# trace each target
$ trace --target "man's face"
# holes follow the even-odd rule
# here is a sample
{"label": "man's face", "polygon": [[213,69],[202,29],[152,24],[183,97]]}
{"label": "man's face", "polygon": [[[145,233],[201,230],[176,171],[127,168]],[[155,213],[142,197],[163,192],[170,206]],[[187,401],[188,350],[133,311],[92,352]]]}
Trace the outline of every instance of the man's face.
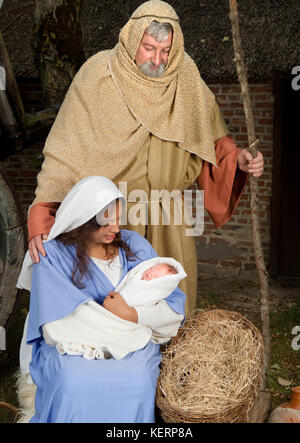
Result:
{"label": "man's face", "polygon": [[168,57],[171,49],[172,43],[172,32],[170,32],[166,41],[162,43],[157,42],[154,38],[149,35],[145,33],[144,34],[136,55],[135,60],[137,67],[146,75],[150,77],[158,77],[163,74],[166,65],[168,61]]}

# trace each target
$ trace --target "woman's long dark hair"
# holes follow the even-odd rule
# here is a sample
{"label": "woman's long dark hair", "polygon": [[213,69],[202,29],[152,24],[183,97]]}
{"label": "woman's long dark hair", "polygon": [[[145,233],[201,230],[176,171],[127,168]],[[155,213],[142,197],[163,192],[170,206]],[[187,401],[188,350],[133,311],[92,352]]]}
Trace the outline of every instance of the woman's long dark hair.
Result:
{"label": "woman's long dark hair", "polygon": [[[74,285],[80,289],[84,289],[85,285],[81,281],[86,275],[90,276],[89,266],[90,258],[87,253],[87,244],[90,238],[90,234],[98,230],[101,226],[99,225],[95,216],[90,220],[84,224],[66,233],[60,234],[56,239],[65,245],[71,245],[75,247],[76,251],[76,256],[74,260],[71,280]],[[121,234],[119,231],[115,236],[113,241],[109,244],[103,244],[106,254],[106,260],[113,259],[119,248],[123,249],[126,255],[127,260],[131,260],[136,257],[136,254],[132,252],[132,251],[127,243],[121,239]]]}

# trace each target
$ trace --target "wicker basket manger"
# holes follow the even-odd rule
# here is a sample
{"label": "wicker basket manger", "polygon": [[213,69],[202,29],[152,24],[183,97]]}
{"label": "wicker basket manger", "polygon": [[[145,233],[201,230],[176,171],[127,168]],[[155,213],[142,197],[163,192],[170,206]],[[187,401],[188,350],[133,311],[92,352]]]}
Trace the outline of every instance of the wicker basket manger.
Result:
{"label": "wicker basket manger", "polygon": [[239,313],[217,309],[206,311],[195,311],[179,331],[178,335],[171,342],[163,352],[161,370],[157,385],[156,402],[164,422],[175,423],[209,422],[222,423],[247,422],[259,386],[263,357],[263,341],[261,333],[252,323]]}

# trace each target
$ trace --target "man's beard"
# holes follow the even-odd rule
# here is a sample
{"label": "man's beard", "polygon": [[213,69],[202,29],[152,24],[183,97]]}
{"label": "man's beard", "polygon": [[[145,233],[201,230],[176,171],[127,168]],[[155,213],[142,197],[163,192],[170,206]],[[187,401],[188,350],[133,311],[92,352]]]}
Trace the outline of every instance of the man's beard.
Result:
{"label": "man's beard", "polygon": [[139,67],[140,71],[146,76],[154,78],[159,77],[164,73],[165,69],[165,65],[162,61],[160,64],[158,67],[159,68],[151,68],[151,66],[154,66],[154,63],[150,61],[147,61]]}

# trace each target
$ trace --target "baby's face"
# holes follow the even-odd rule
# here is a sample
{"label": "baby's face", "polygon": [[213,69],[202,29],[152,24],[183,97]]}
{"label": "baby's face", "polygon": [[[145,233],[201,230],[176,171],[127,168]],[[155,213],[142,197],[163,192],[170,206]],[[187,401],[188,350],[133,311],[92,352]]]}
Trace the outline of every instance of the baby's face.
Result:
{"label": "baby's face", "polygon": [[174,272],[171,267],[167,264],[161,263],[151,267],[143,273],[142,279],[148,281],[161,277],[172,274],[174,274]]}

